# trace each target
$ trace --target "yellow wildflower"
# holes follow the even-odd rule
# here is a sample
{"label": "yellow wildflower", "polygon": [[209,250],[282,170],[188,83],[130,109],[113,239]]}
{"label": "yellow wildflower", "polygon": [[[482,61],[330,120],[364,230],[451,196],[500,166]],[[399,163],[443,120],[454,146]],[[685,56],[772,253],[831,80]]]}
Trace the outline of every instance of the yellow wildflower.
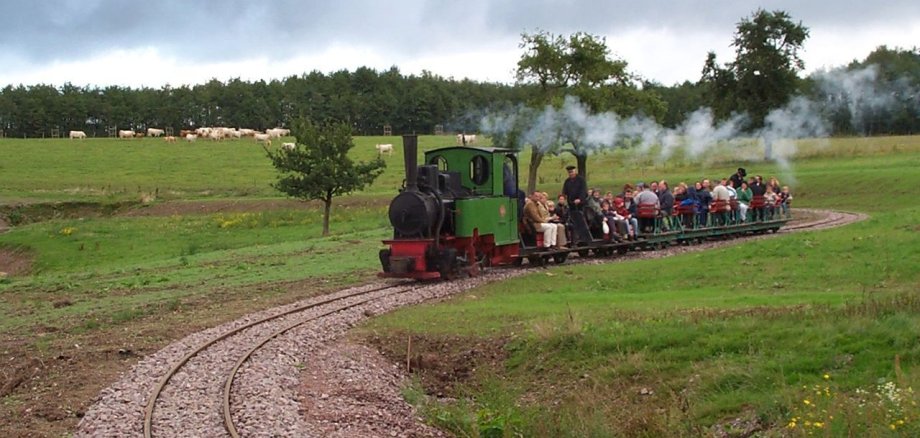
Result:
{"label": "yellow wildflower", "polygon": [[891,424],[889,425],[891,426],[889,426],[891,430],[896,430],[897,426],[893,423]]}
{"label": "yellow wildflower", "polygon": [[823,376],[823,377],[825,380],[829,380],[830,379],[830,375],[826,373]]}
{"label": "yellow wildflower", "polygon": [[825,423],[820,422],[817,422],[813,423],[814,427],[819,428],[823,428],[824,424]]}
{"label": "yellow wildflower", "polygon": [[787,424],[787,428],[792,429],[796,428],[797,425],[794,419]]}
{"label": "yellow wildflower", "polygon": [[806,405],[811,405],[811,401],[807,399],[804,399],[803,402]]}

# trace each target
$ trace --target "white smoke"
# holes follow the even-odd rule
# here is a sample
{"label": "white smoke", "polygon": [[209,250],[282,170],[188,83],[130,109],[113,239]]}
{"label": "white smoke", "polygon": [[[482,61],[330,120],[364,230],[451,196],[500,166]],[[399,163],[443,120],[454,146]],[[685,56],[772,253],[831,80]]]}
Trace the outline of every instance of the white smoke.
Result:
{"label": "white smoke", "polygon": [[[859,126],[857,120],[865,120],[865,111],[876,111],[893,106],[899,93],[878,87],[878,67],[871,66],[853,71],[839,69],[814,75],[814,80],[825,101],[813,101],[801,96],[794,97],[785,106],[770,111],[765,119],[763,128],[754,131],[744,130],[750,120],[746,114],[737,114],[718,122],[710,108],[701,108],[690,114],[681,125],[675,128],[663,127],[653,119],[645,116],[622,117],[614,112],[594,113],[576,97],[567,96],[559,109],[548,105],[541,109],[518,107],[513,113],[493,114],[483,117],[479,127],[485,133],[500,136],[515,143],[505,145],[522,150],[525,146],[530,145],[545,153],[558,153],[564,144],[573,144],[588,154],[627,146],[636,148],[643,153],[654,153],[657,161],[666,160],[680,149],[690,159],[704,158],[710,154],[723,154],[723,158],[742,161],[756,160],[761,156],[752,156],[750,145],[761,143],[770,157],[778,162],[791,179],[791,158],[796,154],[797,140],[805,138],[825,138],[832,131],[827,115],[844,104],[854,121],[852,126]],[[515,129],[518,135],[507,135]]]}

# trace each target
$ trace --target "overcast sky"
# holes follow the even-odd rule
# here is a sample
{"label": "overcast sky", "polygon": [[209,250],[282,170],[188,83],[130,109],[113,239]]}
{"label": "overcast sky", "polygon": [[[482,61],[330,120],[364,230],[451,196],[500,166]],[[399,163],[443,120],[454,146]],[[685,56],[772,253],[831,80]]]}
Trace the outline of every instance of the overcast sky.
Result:
{"label": "overcast sky", "polygon": [[698,81],[707,51],[715,51],[722,63],[734,58],[730,43],[737,22],[759,8],[787,11],[811,30],[803,54],[807,71],[842,65],[865,56],[878,45],[907,48],[920,45],[920,0],[761,1],[735,0],[696,1],[546,0],[7,0],[0,0],[0,84],[49,84],[151,86],[194,84],[238,77],[249,80],[282,78],[315,70],[326,72],[367,66],[381,71],[395,65],[406,75],[426,70],[449,78],[511,83],[520,52],[520,34],[541,29],[564,36],[580,30],[605,37],[613,55],[628,61],[630,71],[668,85],[685,80]]}

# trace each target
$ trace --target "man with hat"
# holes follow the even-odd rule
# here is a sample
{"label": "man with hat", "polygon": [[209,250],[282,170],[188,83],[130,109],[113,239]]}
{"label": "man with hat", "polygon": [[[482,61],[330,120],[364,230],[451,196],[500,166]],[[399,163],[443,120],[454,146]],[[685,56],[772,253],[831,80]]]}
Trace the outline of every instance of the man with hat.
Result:
{"label": "man with hat", "polygon": [[571,165],[566,167],[568,173],[568,177],[563,184],[563,192],[569,204],[569,218],[573,225],[573,239],[576,244],[589,242],[592,240],[585,219],[583,209],[587,202],[587,187],[585,179],[579,175],[576,167]]}
{"label": "man with hat", "polygon": [[743,168],[738,168],[736,173],[732,175],[729,179],[733,182],[733,185],[736,189],[741,187],[741,183],[745,181],[746,174],[746,170]]}

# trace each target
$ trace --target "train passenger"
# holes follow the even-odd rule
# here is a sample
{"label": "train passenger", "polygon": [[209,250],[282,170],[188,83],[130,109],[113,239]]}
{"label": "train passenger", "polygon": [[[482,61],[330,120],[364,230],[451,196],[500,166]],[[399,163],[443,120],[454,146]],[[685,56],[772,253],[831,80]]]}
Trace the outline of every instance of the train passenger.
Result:
{"label": "train passenger", "polygon": [[669,190],[667,182],[665,180],[661,180],[658,184],[658,190],[657,194],[663,219],[663,226],[665,231],[674,228],[673,224],[671,223],[675,199],[671,191]]}
{"label": "train passenger", "polygon": [[[762,176],[758,175],[753,177],[749,183],[749,187],[752,193],[752,199],[759,196],[763,197],[767,191],[767,187],[763,184]],[[765,219],[765,208],[755,208],[752,215],[754,221],[761,220],[761,221]]]}
{"label": "train passenger", "polygon": [[[737,204],[737,191],[734,187],[734,182],[731,178],[723,180],[724,185],[729,192],[730,204],[733,203]],[[735,212],[729,204],[729,209],[731,217],[733,221],[737,222],[738,219]],[[740,205],[737,210],[740,211]]]}
{"label": "train passenger", "polygon": [[568,173],[568,177],[563,185],[563,193],[568,201],[569,213],[569,219],[573,226],[573,243],[578,244],[591,241],[591,237],[584,216],[583,209],[587,196],[587,188],[585,179],[579,175],[576,167],[571,165],[566,167]]}
{"label": "train passenger", "polygon": [[789,209],[791,205],[793,198],[788,186],[783,186],[779,195],[781,209],[784,216],[788,217],[789,213]]}
{"label": "train passenger", "polygon": [[627,224],[627,237],[631,239],[635,239],[638,226],[638,221],[628,210],[625,205],[625,202],[623,198],[615,198],[614,208],[617,214],[624,218]]}
{"label": "train passenger", "polygon": [[741,183],[745,181],[745,177],[747,176],[745,168],[738,168],[735,174],[732,175],[728,178],[733,182],[735,189],[740,188]]}
{"label": "train passenger", "polygon": [[542,195],[538,192],[533,192],[524,208],[524,221],[537,232],[542,232],[544,237],[543,242],[544,248],[548,248],[556,246],[557,228],[555,224],[548,223],[547,219],[543,214],[540,206]]}
{"label": "train passenger", "polygon": [[775,213],[778,195],[771,190],[766,190],[764,195],[765,207],[767,217],[772,219]]}
{"label": "train passenger", "polygon": [[694,216],[695,216],[699,209],[699,201],[697,196],[696,187],[702,187],[700,181],[691,186],[687,186],[681,182],[681,185],[686,187],[684,199],[681,202],[681,206],[688,207],[688,206],[692,208],[694,213],[693,215],[683,215],[683,222],[684,227],[689,228],[693,227]]}
{"label": "train passenger", "polygon": [[719,215],[712,219],[714,224],[723,213],[730,212],[731,192],[724,186],[725,180],[720,180],[712,190],[711,195],[713,202],[721,201],[723,203],[719,212],[718,210]]}
{"label": "train passenger", "polygon": [[710,190],[710,181],[707,179],[703,179],[699,184],[696,195],[699,203],[698,208],[698,214],[699,224],[702,226],[708,226],[708,214],[710,205],[713,199]]}
{"label": "train passenger", "polygon": [[747,222],[747,211],[749,207],[750,203],[752,199],[752,193],[746,181],[741,181],[740,188],[736,189],[737,195],[737,199],[739,203],[739,212],[740,218],[742,222]]}
{"label": "train passenger", "polygon": [[559,195],[553,213],[558,218],[559,222],[564,224],[568,222],[569,215],[567,203],[565,195]]}
{"label": "train passenger", "polygon": [[556,240],[556,248],[566,246],[567,242],[566,231],[564,223],[560,221],[560,218],[554,214],[555,207],[552,202],[549,200],[546,192],[541,192],[541,214],[545,216],[548,223],[555,225],[557,227]]}
{"label": "train passenger", "polygon": [[604,229],[605,234],[609,233],[610,240],[617,242],[623,242],[623,235],[628,234],[628,226],[624,218],[618,214],[607,200],[603,200],[602,203],[602,210],[605,218]]}
{"label": "train passenger", "polygon": [[[637,194],[634,201],[637,206],[645,204],[654,205],[657,212],[660,207],[660,202],[658,197],[652,190],[651,185],[646,186],[643,183],[642,187],[642,191]],[[646,232],[654,227],[654,223],[655,219],[639,218],[639,230]]]}
{"label": "train passenger", "polygon": [[779,195],[780,192],[781,194],[781,185],[777,178],[775,176],[771,176],[768,181],[767,186],[768,189],[772,190],[775,194]]}

